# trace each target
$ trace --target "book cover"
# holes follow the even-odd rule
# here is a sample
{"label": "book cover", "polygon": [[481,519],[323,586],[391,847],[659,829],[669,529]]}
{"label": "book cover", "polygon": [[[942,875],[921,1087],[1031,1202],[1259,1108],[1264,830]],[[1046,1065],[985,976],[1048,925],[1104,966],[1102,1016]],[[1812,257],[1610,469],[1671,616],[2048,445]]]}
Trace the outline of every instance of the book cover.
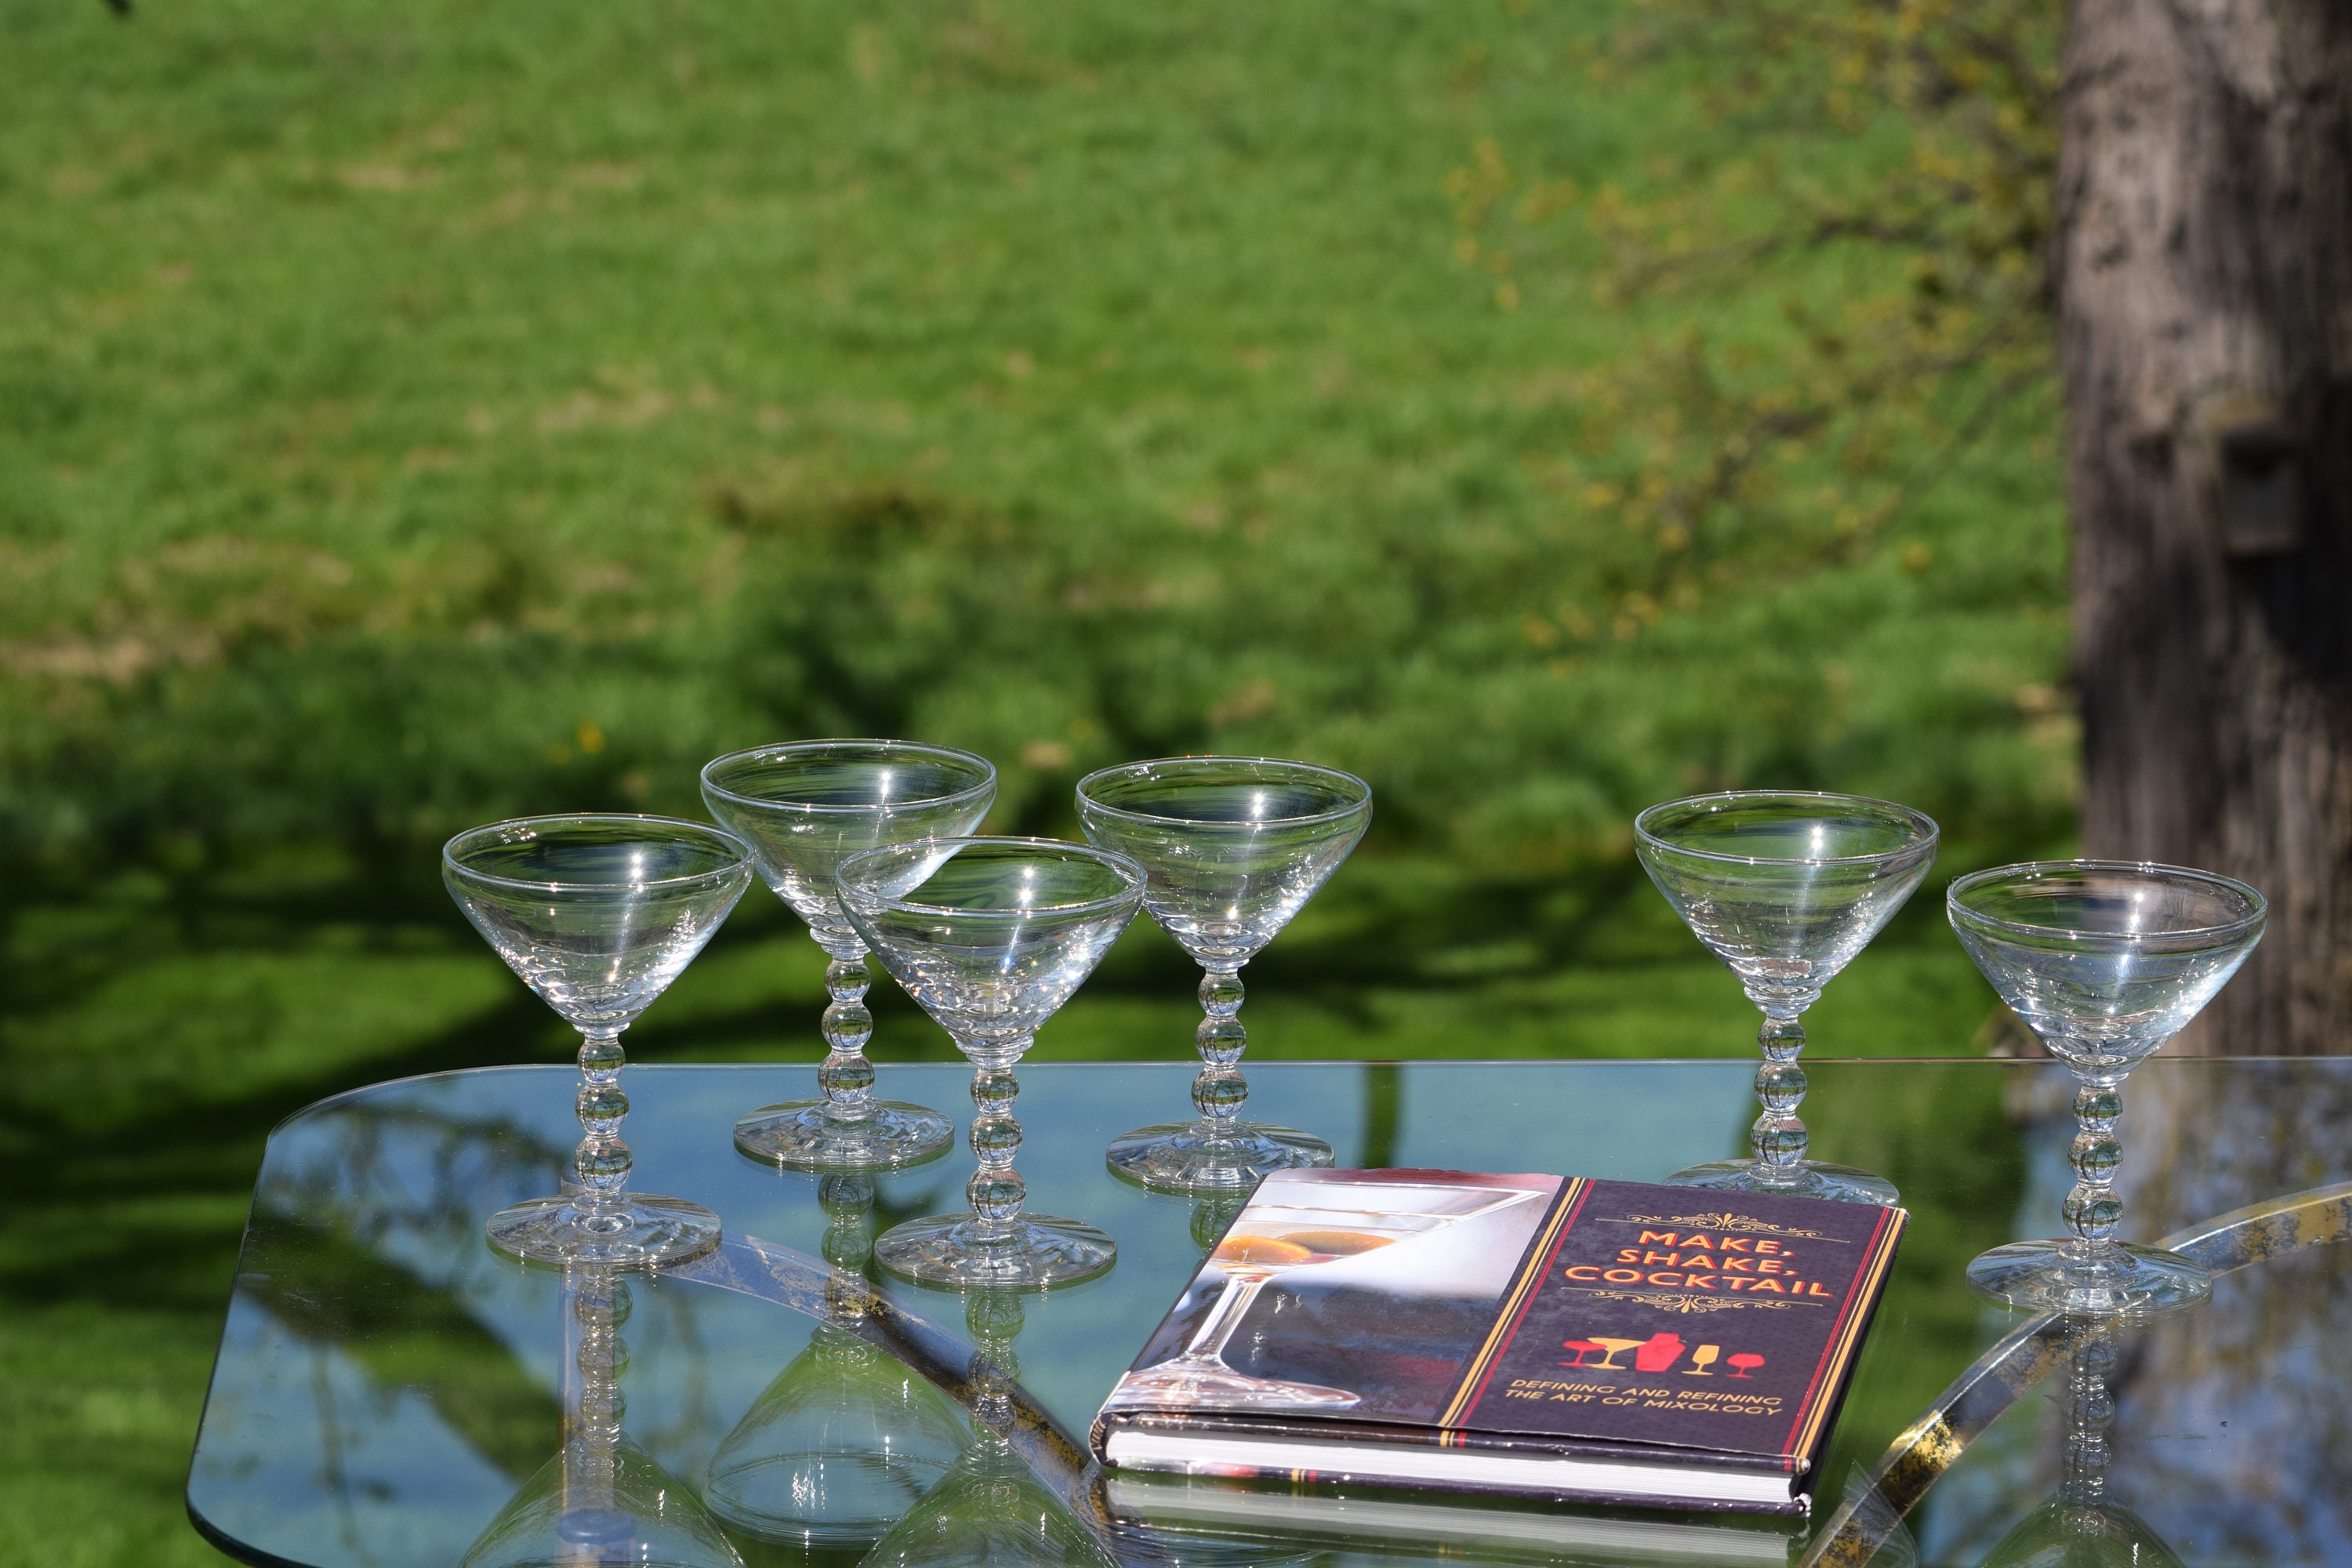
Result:
{"label": "book cover", "polygon": [[1529,1490],[1685,1505],[1802,1510],[1811,1476],[1906,1219],[1903,1210],[1579,1178],[1423,1171],[1280,1172],[1263,1183],[1107,1402],[1094,1431],[1097,1448],[1110,1467],[1233,1475],[1330,1474],[1486,1490]]}

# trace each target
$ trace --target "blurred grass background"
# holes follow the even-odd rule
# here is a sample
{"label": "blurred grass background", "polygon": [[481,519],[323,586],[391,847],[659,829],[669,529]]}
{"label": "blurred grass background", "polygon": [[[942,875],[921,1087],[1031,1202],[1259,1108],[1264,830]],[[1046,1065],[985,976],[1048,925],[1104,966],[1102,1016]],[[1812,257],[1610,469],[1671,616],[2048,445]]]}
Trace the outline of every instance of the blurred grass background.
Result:
{"label": "blurred grass background", "polygon": [[[1733,784],[1832,787],[1904,798],[1944,822],[1948,847],[1930,888],[1809,1017],[1818,1055],[1964,1055],[1992,1005],[1935,907],[1948,873],[2066,847],[2074,799],[2055,409],[2042,391],[2003,400],[1964,446],[1911,459],[1919,479],[1884,530],[1832,552],[1721,552],[1701,586],[1643,596],[1644,542],[1559,460],[1591,432],[1586,368],[1663,353],[1696,306],[1599,300],[1577,280],[1591,235],[1547,229],[1517,258],[1507,298],[1457,234],[1457,177],[1483,142],[1528,149],[1590,190],[1706,167],[1757,135],[1675,70],[1611,74],[1613,5],[1327,4],[1260,8],[919,0],[882,12],[812,0],[758,9],[689,0],[623,10],[366,1],[0,5],[0,1144],[13,1209],[0,1246],[0,1507],[45,1525],[0,1541],[0,1561],[58,1564],[205,1561],[177,1495],[259,1142],[273,1120],[323,1093],[401,1073],[562,1055],[568,1037],[467,930],[437,885],[437,844],[478,820],[571,807],[699,813],[693,775],[709,754],[779,737],[889,732],[974,747],[1003,770],[994,829],[1071,834],[1074,778],[1111,760],[1205,749],[1310,756],[1370,776],[1379,816],[1358,857],[1248,975],[1257,1057],[1745,1055],[1754,1016],[1641,879],[1627,824],[1650,799]],[[629,1039],[636,1058],[815,1060],[821,955],[762,892]],[[1040,1042],[1043,1058],[1174,1057],[1189,1048],[1191,975],[1171,943],[1140,927]],[[1764,262],[1704,323],[1769,352],[1797,300],[1881,286],[1884,258],[1830,245]],[[1911,155],[1899,123],[1836,143],[1822,176],[1861,180]],[[884,988],[877,1058],[945,1058],[947,1040]],[[1831,514],[1854,473],[1793,448],[1776,459]]]}

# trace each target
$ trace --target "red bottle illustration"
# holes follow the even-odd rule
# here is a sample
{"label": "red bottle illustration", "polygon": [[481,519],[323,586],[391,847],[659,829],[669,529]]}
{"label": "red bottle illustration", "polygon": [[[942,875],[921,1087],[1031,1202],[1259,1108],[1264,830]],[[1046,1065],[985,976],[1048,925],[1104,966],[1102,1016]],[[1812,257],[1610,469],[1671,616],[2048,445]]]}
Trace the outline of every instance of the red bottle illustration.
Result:
{"label": "red bottle illustration", "polygon": [[1648,1342],[1636,1349],[1634,1356],[1635,1370],[1646,1373],[1663,1372],[1672,1366],[1682,1355],[1685,1348],[1678,1334],[1662,1331],[1654,1334]]}

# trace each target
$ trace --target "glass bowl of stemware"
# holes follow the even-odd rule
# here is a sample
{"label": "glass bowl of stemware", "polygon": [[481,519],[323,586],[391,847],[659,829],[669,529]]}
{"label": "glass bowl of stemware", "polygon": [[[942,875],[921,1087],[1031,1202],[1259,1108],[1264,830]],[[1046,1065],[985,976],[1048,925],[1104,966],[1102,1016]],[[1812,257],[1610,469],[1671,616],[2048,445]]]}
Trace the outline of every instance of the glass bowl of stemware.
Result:
{"label": "glass bowl of stemware", "polygon": [[893,740],[821,740],[748,749],[714,759],[701,770],[701,794],[713,817],[747,841],[763,881],[802,919],[829,960],[825,979],[830,1000],[821,1021],[828,1053],[817,1072],[820,1098],[772,1104],[751,1111],[736,1123],[735,1142],[746,1155],[792,1169],[892,1169],[920,1163],[944,1151],[954,1131],[947,1116],[919,1105],[872,1098],[875,1069],[864,1053],[873,1029],[866,946],[840,906],[833,878],[843,859],[869,849],[923,838],[963,835],[979,826],[995,797],[996,773],[985,758],[949,748]]}
{"label": "glass bowl of stemware", "polygon": [[633,1159],[619,1132],[630,1105],[617,1080],[625,1058],[618,1037],[684,971],[734,908],[752,876],[750,851],[734,836],[705,824],[652,816],[585,815],[520,819],[473,829],[450,839],[441,857],[445,884],[465,914],[513,972],[583,1036],[575,1110],[584,1135],[572,1160],[577,1190],[509,1205],[488,1221],[488,1239],[502,1251],[541,1262],[655,1268],[692,1258],[718,1245],[720,1222],[709,1209],[679,1199],[626,1193]]}
{"label": "glass bowl of stemware", "polygon": [[1033,1289],[1083,1280],[1111,1268],[1117,1248],[1108,1233],[1081,1221],[1022,1212],[1027,1186],[1012,1166],[1022,1135],[1011,1108],[1018,1090],[1013,1070],[1042,1026],[1067,1001],[1129,924],[1143,896],[1144,872],[1126,857],[1081,845],[1035,838],[968,837],[930,840],[874,850],[845,860],[835,877],[843,908],[902,990],[947,1031],[974,1068],[970,1144],[978,1165],[966,1188],[970,1210],[906,1221],[877,1239],[874,1256],[887,1270],[928,1284]]}
{"label": "glass bowl of stemware", "polygon": [[1923,879],[1937,851],[1937,825],[1913,808],[1865,797],[1811,792],[1728,792],[1663,803],[1643,811],[1635,821],[1635,852],[1653,881],[1703,944],[1735,973],[1750,1001],[1764,1014],[1756,1092],[1763,1110],[1750,1131],[1751,1159],[1693,1166],[1666,1178],[1673,1184],[1887,1205],[1899,1199],[1894,1184],[1864,1171],[1806,1159],[1810,1135],[1797,1113],[1808,1083],[1798,1059],[1806,1041],[1800,1016],[1895,913]]}
{"label": "glass bowl of stemware", "polygon": [[1238,1066],[1247,1037],[1237,1015],[1245,995],[1238,971],[1268,944],[1344,861],[1365,832],[1371,816],[1370,786],[1350,773],[1303,763],[1258,758],[1194,757],[1129,763],[1090,773],[1076,787],[1077,807],[1088,841],[1133,858],[1148,875],[1143,907],[1204,972],[1197,993],[1204,1014],[1194,1040],[1202,1065],[1193,1082],[1194,1121],[1145,1126],[1114,1140],[1106,1156],[1113,1173],[1152,1190],[1198,1194],[1246,1191],[1272,1170],[1329,1165],[1333,1157],[1329,1143],[1309,1132],[1243,1119],[1248,1085]]}
{"label": "glass bowl of stemware", "polygon": [[2265,900],[2252,887],[2212,873],[2157,864],[2079,860],[2005,866],[1958,879],[1948,890],[1947,910],[1954,931],[1993,988],[2076,1079],[2078,1131],[2069,1150],[2075,1181],[2063,1205],[2067,1237],[2010,1244],[1984,1252],[1969,1265],[1969,1282],[1980,1293],[2017,1309],[2092,1314],[2152,1315],[2196,1305],[2211,1293],[2210,1273],[2181,1255],[2117,1241],[2123,1205],[2115,1187],[2122,1153],[2117,1132],[2122,1084],[2132,1069],[2186,1026],[2234,974],[2261,939],[2268,917]]}

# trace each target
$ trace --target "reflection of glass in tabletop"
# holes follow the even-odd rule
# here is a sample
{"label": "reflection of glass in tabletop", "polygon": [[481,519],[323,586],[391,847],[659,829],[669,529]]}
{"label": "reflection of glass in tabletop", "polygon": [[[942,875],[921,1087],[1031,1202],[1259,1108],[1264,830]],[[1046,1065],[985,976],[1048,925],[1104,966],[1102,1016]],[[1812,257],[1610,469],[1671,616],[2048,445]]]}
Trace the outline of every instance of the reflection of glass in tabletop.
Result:
{"label": "reflection of glass in tabletop", "polygon": [[1224,1289],[1182,1352],[1170,1360],[1124,1376],[1110,1402],[1123,1407],[1190,1405],[1342,1409],[1360,1403],[1356,1392],[1236,1372],[1222,1354],[1266,1282],[1277,1277],[1396,1247],[1472,1218],[1544,1195],[1537,1190],[1381,1183],[1316,1182],[1294,1184],[1295,1201],[1251,1205],[1212,1254],[1209,1261],[1224,1274]]}
{"label": "reflection of glass in tabletop", "polygon": [[1019,1366],[1014,1346],[1026,1320],[1020,1289],[997,1288],[971,1289],[965,1296],[966,1322],[974,1348],[967,1371],[975,1429],[974,1439],[939,1482],[907,1510],[861,1562],[858,1568],[1112,1568],[1113,1558],[1091,1531],[1024,1461],[1013,1444]]}
{"label": "reflection of glass in tabletop", "polygon": [[2125,1321],[2109,1317],[2081,1323],[2071,1344],[2064,1401],[2066,1429],[2061,1483],[2054,1493],[2007,1533],[1984,1561],[1982,1568],[2177,1568],[2181,1560],[2140,1515],[2113,1500],[2106,1492],[2116,1403],[2108,1384]]}
{"label": "reflection of glass in tabletop", "polygon": [[628,1357],[620,1331],[631,1311],[629,1287],[609,1266],[567,1270],[565,1281],[567,1370],[566,1433],[561,1452],[523,1486],[478,1537],[461,1563],[464,1568],[744,1568],[740,1558],[717,1523],[691,1494],[622,1431],[625,1403],[618,1382]]}
{"label": "reflection of glass in tabletop", "polygon": [[965,1424],[950,1398],[898,1357],[860,1335],[875,1298],[863,1272],[871,1252],[870,1222],[876,1194],[870,1176],[835,1173],[821,1180],[818,1198],[829,1219],[823,1251],[834,1272],[826,1289],[827,1320],[815,1326],[807,1347],[769,1384],[717,1447],[705,1483],[711,1509],[740,1537],[816,1552],[869,1548],[947,1472],[970,1441]]}

